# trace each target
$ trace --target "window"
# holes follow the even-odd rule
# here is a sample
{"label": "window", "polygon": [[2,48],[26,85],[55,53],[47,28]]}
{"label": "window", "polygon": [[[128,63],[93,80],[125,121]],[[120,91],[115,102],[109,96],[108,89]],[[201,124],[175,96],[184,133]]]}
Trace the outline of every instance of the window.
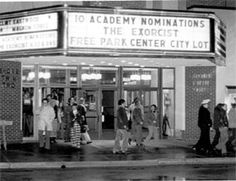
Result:
{"label": "window", "polygon": [[23,69],[22,72],[22,82],[25,83],[34,83],[35,79],[35,69],[33,65],[24,65],[22,69]]}

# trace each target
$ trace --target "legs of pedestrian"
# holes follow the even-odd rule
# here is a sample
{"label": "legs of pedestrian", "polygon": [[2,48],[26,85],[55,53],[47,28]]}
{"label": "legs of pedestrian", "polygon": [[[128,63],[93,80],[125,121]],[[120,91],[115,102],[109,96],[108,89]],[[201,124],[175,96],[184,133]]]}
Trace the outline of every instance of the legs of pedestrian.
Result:
{"label": "legs of pedestrian", "polygon": [[76,136],[75,134],[76,138],[76,147],[79,148],[80,148],[81,138],[81,128],[79,124],[77,123],[75,123],[75,132]]}
{"label": "legs of pedestrian", "polygon": [[214,149],[219,142],[220,134],[219,128],[216,128],[215,131],[215,133],[212,144],[212,146]]}
{"label": "legs of pedestrian", "polygon": [[122,139],[121,150],[124,154],[128,149],[128,132],[126,130],[122,130]]}
{"label": "legs of pedestrian", "polygon": [[228,139],[228,128],[226,127],[221,127],[223,128],[219,128],[220,133],[219,144],[217,145],[217,149],[218,147],[221,151],[222,156],[225,156],[227,153],[226,147],[226,143]]}
{"label": "legs of pedestrian", "polygon": [[72,146],[77,147],[75,148],[80,148],[80,143],[81,133],[80,126],[79,124],[75,122],[73,127],[71,129],[71,138]]}
{"label": "legs of pedestrian", "polygon": [[154,140],[157,141],[159,140],[159,128],[157,127],[153,127],[153,132]]}
{"label": "legs of pedestrian", "polygon": [[154,126],[148,126],[148,134],[144,141],[144,142],[148,143],[146,142],[149,142],[154,135]]}
{"label": "legs of pedestrian", "polygon": [[128,132],[126,130],[122,129],[117,129],[115,139],[113,150],[114,155],[115,154],[120,152],[125,153],[126,153],[126,152],[128,148]]}
{"label": "legs of pedestrian", "polygon": [[50,143],[51,145],[50,140],[51,131],[47,131],[46,129],[45,140],[45,148],[49,150],[50,150]]}
{"label": "legs of pedestrian", "polygon": [[39,147],[42,148],[44,147],[44,137],[43,133],[44,131],[43,130],[39,130],[38,132],[39,138]]}
{"label": "legs of pedestrian", "polygon": [[137,145],[137,146],[141,146],[142,142],[142,126],[140,125],[136,125],[134,126],[135,132],[135,137]]}
{"label": "legs of pedestrian", "polygon": [[115,154],[118,153],[121,149],[120,143],[121,137],[122,136],[121,133],[120,129],[117,129],[115,139],[113,150],[114,155]]}

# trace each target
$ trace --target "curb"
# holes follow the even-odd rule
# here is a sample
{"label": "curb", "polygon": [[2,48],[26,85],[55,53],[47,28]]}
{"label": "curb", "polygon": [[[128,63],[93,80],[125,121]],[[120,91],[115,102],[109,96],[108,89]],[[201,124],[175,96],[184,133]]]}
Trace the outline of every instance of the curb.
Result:
{"label": "curb", "polygon": [[139,167],[158,166],[162,166],[183,165],[197,165],[206,164],[210,165],[215,164],[236,164],[236,159],[234,158],[187,158],[183,159],[166,159],[144,160],[139,160],[133,161],[135,160],[125,161],[86,161],[78,162],[80,161],[72,162],[39,162],[14,162],[10,163],[4,162],[0,163],[0,169],[43,169],[52,168],[56,169],[63,168],[96,168],[117,167]]}

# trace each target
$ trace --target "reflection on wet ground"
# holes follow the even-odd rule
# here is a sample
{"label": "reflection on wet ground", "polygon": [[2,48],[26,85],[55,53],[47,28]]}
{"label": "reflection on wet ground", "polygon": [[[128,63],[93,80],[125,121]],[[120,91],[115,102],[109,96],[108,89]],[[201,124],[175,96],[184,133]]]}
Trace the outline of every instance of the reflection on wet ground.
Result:
{"label": "reflection on wet ground", "polygon": [[[114,133],[108,131],[108,134],[104,136],[104,140],[95,140],[93,135],[90,136],[93,137],[93,143],[88,145],[82,145],[79,149],[71,147],[70,143],[65,143],[61,140],[57,140],[58,143],[52,144],[52,148],[50,151],[40,150],[37,142],[33,143],[13,144],[8,144],[8,151],[0,150],[0,162],[39,162],[62,161],[109,161],[142,160],[149,160],[167,158],[171,159],[192,158],[205,158],[210,156],[198,154],[191,149],[192,146],[187,144],[183,141],[169,138],[156,141],[152,140],[146,145],[144,149],[138,149],[134,143],[129,145],[128,154],[124,155],[118,154],[113,155],[112,150],[115,141],[111,139],[114,138]],[[235,154],[230,156],[235,158]]]}
{"label": "reflection on wet ground", "polygon": [[26,162],[49,161],[106,161],[113,160],[111,161],[122,160],[146,160],[164,158],[195,158],[204,157],[193,152],[190,148],[179,145],[171,145],[165,146],[163,142],[163,144],[159,144],[155,146],[147,146],[143,149],[139,149],[134,145],[129,146],[128,154],[124,155],[118,154],[113,154],[112,152],[113,140],[99,140],[87,145],[82,145],[80,149],[74,148],[69,144],[66,144],[62,142],[57,143],[52,145],[52,149],[50,151],[40,150],[37,143],[32,143],[16,144],[8,145],[8,151],[1,151],[0,158],[0,162]]}
{"label": "reflection on wet ground", "polygon": [[57,169],[25,170],[20,169],[18,170],[2,170],[0,177],[2,181],[36,181],[40,180],[45,181],[45,180],[56,181],[64,180],[69,181],[75,180],[84,181],[108,181],[119,180],[131,181],[152,180],[171,181],[206,180],[236,180],[235,171],[235,165],[229,165],[225,166],[219,165],[203,165],[193,166],[189,165],[187,166],[167,166],[157,167],[159,166],[151,167],[141,167],[119,168],[98,168],[96,169],[92,168],[84,169],[86,168],[74,169],[66,169],[68,168],[61,169]]}

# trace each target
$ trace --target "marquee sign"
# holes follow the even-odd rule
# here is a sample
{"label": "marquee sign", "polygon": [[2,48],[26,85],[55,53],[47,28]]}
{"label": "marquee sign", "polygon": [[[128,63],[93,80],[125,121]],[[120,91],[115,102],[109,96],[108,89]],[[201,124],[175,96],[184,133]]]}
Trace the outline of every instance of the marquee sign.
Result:
{"label": "marquee sign", "polygon": [[57,55],[70,56],[104,56],[111,57],[115,56],[132,57],[152,57],[175,58],[179,57],[184,58],[206,58],[216,64],[224,65],[226,56],[226,28],[222,22],[214,13],[207,12],[173,11],[141,10],[117,8],[96,8],[77,6],[59,5],[50,7],[34,9],[17,12],[6,13],[0,14],[0,58],[15,58],[31,56]]}
{"label": "marquee sign", "polygon": [[92,48],[125,49],[161,50],[182,51],[194,51],[209,52],[211,47],[210,36],[210,19],[204,18],[171,17],[169,16],[144,16],[116,14],[85,13],[74,12],[70,12],[68,17],[68,45],[72,48]]}
{"label": "marquee sign", "polygon": [[58,20],[57,13],[49,13],[45,14],[21,17],[4,19],[0,19],[0,52],[7,51],[23,50],[38,49],[53,48],[57,47],[58,36],[57,34],[58,24]]}

